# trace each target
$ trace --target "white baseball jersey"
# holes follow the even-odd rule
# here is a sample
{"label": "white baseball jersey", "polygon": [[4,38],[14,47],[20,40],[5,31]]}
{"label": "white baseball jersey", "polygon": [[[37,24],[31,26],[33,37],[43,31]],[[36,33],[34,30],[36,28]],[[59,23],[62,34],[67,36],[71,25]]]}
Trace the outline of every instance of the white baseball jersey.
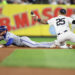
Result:
{"label": "white baseball jersey", "polygon": [[54,25],[57,35],[59,33],[62,33],[66,30],[70,30],[69,25],[70,24],[72,24],[73,19],[69,17],[67,17],[63,15],[60,15],[56,17],[49,20],[48,21],[49,26],[50,25]]}
{"label": "white baseball jersey", "polygon": [[[75,29],[75,24],[72,24],[72,31],[74,31]],[[74,21],[75,19],[75,14],[72,14],[71,17]]]}
{"label": "white baseball jersey", "polygon": [[4,39],[7,43],[10,38],[12,38],[14,39],[13,45],[14,43],[15,45],[20,46],[21,45],[20,38],[20,37],[13,34],[9,32],[8,33],[7,31],[6,36]]}
{"label": "white baseball jersey", "polygon": [[75,19],[75,14],[72,14],[71,17],[74,21]]}
{"label": "white baseball jersey", "polygon": [[[72,24],[73,19],[72,18],[61,15],[57,16],[59,17],[52,18],[51,20],[48,20],[48,22],[50,25],[54,25],[57,35],[57,41],[55,41],[55,44],[61,46],[63,44],[67,41],[75,42],[75,34],[74,33],[70,31],[69,24]],[[59,34],[59,35],[58,36],[58,34]]]}

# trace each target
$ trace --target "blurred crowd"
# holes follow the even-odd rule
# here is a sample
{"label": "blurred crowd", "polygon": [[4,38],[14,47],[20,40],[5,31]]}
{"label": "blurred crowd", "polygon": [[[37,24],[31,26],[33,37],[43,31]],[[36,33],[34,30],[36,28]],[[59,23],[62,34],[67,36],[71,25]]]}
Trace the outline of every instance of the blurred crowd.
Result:
{"label": "blurred crowd", "polygon": [[67,4],[65,5],[75,4],[75,0],[0,0],[0,4],[51,4],[55,5],[60,4]]}

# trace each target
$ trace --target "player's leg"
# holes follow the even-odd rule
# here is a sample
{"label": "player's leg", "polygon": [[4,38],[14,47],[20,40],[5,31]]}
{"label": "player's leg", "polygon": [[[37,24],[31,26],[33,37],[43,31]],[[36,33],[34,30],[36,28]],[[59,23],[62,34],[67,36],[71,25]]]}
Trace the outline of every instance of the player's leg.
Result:
{"label": "player's leg", "polygon": [[60,48],[64,48],[69,49],[73,47],[69,46],[64,42],[64,43],[60,45]]}
{"label": "player's leg", "polygon": [[56,41],[55,39],[55,44],[61,48],[69,48],[66,43],[66,41],[70,38],[67,38],[71,35],[67,32],[65,33],[64,33],[58,36],[57,39]]}
{"label": "player's leg", "polygon": [[73,24],[72,27],[72,31],[75,31],[75,24]]}
{"label": "player's leg", "polygon": [[75,43],[75,34],[72,32],[71,32],[69,37],[70,41]]}
{"label": "player's leg", "polygon": [[32,41],[29,37],[23,36],[25,37],[21,37],[21,41],[24,46],[32,47],[36,47],[38,44],[35,43],[37,42]]}
{"label": "player's leg", "polygon": [[[41,47],[53,48],[53,45],[56,43],[54,42],[40,42],[39,45]],[[56,47],[56,46],[55,45],[55,47]]]}
{"label": "player's leg", "polygon": [[22,44],[23,43],[26,47],[26,45],[30,47],[41,47],[50,48],[50,45],[54,44],[52,43],[54,42],[40,42],[40,43],[33,41],[28,37],[21,37]]}
{"label": "player's leg", "polygon": [[[57,42],[56,40],[56,45],[60,46],[61,47],[62,47],[61,44],[62,46],[61,42],[65,43],[65,41],[68,41],[75,42],[75,34],[72,32],[70,31],[58,37]],[[63,46],[67,48],[67,46],[65,45]]]}
{"label": "player's leg", "polygon": [[61,34],[57,36],[57,40],[55,40],[55,44],[58,46],[59,46],[65,43],[66,35],[65,34]]}
{"label": "player's leg", "polygon": [[61,48],[71,48],[69,47],[68,47],[65,41],[61,41],[55,40],[55,45]]}

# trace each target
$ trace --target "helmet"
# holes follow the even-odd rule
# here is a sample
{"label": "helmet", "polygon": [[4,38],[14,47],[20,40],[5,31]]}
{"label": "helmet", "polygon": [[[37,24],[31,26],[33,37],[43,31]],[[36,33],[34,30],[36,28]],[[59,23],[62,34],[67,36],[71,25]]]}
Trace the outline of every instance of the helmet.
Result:
{"label": "helmet", "polygon": [[0,26],[0,32],[2,32],[6,30],[7,32],[7,27],[5,26]]}
{"label": "helmet", "polygon": [[60,9],[60,13],[62,14],[66,14],[66,10],[64,9]]}

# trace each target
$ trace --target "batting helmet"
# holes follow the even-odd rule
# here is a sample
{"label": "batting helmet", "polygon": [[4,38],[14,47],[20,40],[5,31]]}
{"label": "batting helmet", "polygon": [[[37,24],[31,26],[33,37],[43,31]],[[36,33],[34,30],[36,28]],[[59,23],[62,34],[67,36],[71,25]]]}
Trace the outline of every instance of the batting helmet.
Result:
{"label": "batting helmet", "polygon": [[7,28],[6,26],[5,26],[0,26],[0,32],[2,32],[8,29]]}

